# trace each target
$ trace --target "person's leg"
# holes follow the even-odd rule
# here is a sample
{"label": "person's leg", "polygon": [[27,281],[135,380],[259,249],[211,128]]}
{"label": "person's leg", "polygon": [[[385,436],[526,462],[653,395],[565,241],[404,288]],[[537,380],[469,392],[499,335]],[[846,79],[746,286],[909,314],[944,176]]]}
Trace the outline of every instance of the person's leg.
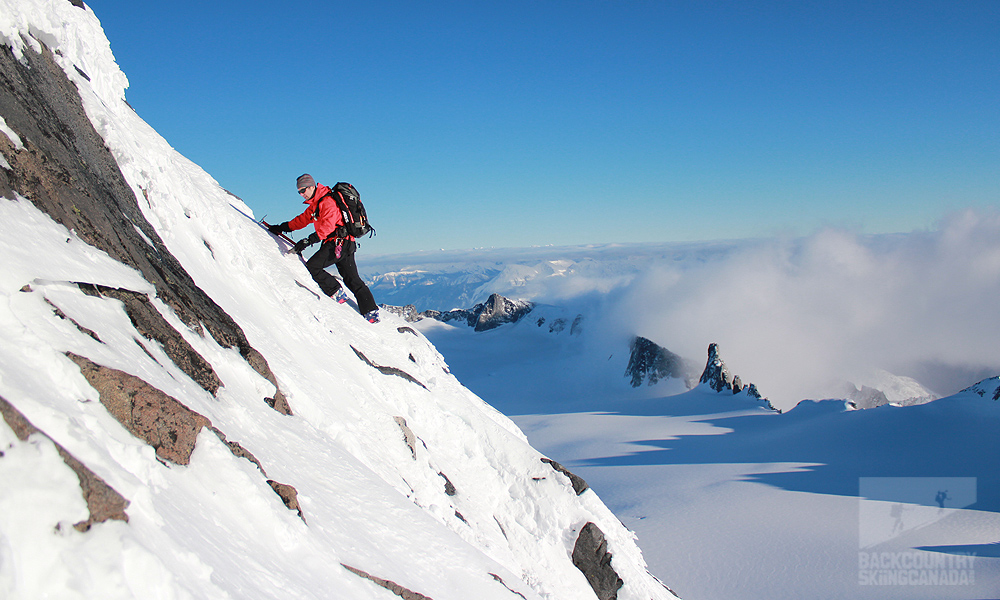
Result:
{"label": "person's leg", "polygon": [[351,252],[344,256],[336,264],[339,272],[346,286],[354,295],[358,303],[359,311],[363,316],[378,308],[376,303],[370,290],[358,273],[354,252]]}
{"label": "person's leg", "polygon": [[335,244],[332,242],[322,244],[320,248],[306,263],[307,269],[314,280],[319,286],[325,295],[332,296],[340,289],[340,284],[337,278],[328,273],[325,269],[336,261],[335,252]]}

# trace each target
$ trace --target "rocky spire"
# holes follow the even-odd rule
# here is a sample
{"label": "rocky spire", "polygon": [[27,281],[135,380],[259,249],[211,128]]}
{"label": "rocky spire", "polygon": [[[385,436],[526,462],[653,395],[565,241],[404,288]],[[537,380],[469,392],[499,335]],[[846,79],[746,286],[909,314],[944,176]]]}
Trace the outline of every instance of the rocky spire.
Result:
{"label": "rocky spire", "polygon": [[708,360],[699,382],[707,385],[717,392],[730,391],[735,394],[745,391],[750,398],[760,401],[769,409],[776,410],[767,399],[762,397],[753,382],[745,387],[738,375],[732,375],[720,357],[718,344],[712,342],[708,348]]}

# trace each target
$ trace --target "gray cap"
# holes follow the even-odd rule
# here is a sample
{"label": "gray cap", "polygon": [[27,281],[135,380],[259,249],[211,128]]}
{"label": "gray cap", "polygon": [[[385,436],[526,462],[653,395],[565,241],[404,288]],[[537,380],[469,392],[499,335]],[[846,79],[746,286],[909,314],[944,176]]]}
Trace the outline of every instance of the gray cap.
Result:
{"label": "gray cap", "polygon": [[310,174],[303,174],[297,178],[296,183],[296,189],[298,190],[312,186],[316,185],[315,181]]}

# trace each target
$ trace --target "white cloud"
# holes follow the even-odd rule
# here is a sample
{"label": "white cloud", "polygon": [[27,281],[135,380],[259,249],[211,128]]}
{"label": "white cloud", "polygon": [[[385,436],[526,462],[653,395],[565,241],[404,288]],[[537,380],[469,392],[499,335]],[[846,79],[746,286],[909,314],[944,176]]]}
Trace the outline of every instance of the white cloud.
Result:
{"label": "white cloud", "polygon": [[653,268],[624,290],[616,311],[628,327],[691,359],[704,357],[709,342],[719,342],[723,357],[733,372],[754,383],[779,406],[787,407],[804,398],[829,396],[840,379],[861,380],[871,369],[880,368],[921,379],[920,366],[931,363],[974,372],[990,369],[1000,373],[1000,313],[996,307],[1000,292],[1000,213],[969,211],[949,216],[933,231],[887,236],[866,236],[842,230],[824,230],[804,239],[767,240],[735,249],[732,253],[708,262],[690,262]]}

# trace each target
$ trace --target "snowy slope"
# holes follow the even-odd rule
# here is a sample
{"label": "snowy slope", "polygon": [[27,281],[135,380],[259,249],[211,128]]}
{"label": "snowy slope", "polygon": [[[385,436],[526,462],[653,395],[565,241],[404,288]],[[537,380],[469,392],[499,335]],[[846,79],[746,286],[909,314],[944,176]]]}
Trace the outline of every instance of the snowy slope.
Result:
{"label": "snowy slope", "polygon": [[[0,596],[80,598],[388,598],[392,593],[355,573],[359,570],[435,599],[592,598],[596,594],[570,559],[577,536],[589,521],[604,531],[614,568],[624,581],[619,599],[674,597],[646,569],[634,538],[591,490],[576,496],[567,477],[550,468],[513,423],[462,386],[427,339],[390,315],[372,327],[351,307],[322,298],[297,256],[283,255],[274,239],[255,224],[251,210],[173,149],[124,103],[125,82],[94,13],[63,0],[5,0],[0,3],[0,37],[18,58],[47,48],[79,90],[87,115],[115,158],[146,219],[197,284],[240,325],[251,345],[265,357],[294,414],[282,415],[260,400],[276,391],[238,352],[191,328],[154,296],[154,287],[137,273],[80,240],[19,195],[0,200],[0,336],[0,395],[40,431],[22,440],[0,421]],[[234,455],[216,434],[202,428],[188,465],[165,461],[112,418],[67,352],[136,376],[203,416],[257,459],[262,467]],[[213,396],[173,364],[161,346],[140,335],[117,299],[85,294],[75,281],[148,294],[155,308],[214,369],[224,386]],[[98,523],[83,534],[72,527],[88,516],[75,475],[59,456],[63,448],[129,501],[128,520]],[[0,147],[8,158],[32,148],[31,141],[4,124]],[[266,480],[295,486],[302,516],[288,509]],[[374,367],[391,367],[406,372],[406,379]]]}

